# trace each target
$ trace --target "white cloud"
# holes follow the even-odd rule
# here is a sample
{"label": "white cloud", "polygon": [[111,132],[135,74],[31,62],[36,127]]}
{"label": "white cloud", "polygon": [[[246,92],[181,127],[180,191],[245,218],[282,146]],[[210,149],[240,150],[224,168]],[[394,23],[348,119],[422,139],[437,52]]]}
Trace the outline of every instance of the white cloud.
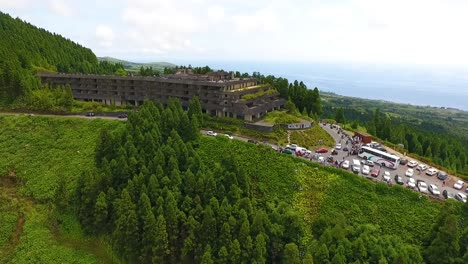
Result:
{"label": "white cloud", "polygon": [[224,8],[218,5],[213,5],[215,6],[210,6],[207,11],[207,16],[208,14],[209,19],[215,22],[219,22],[223,19],[225,15]]}
{"label": "white cloud", "polygon": [[274,10],[270,8],[266,8],[256,12],[252,14],[244,15],[237,15],[233,16],[233,21],[236,32],[241,33],[255,33],[262,32],[273,33],[279,31],[282,27],[279,17]]}
{"label": "white cloud", "polygon": [[70,6],[68,2],[61,0],[49,0],[48,2],[48,6],[51,11],[56,14],[65,17],[70,17],[74,15],[75,14],[74,9]]}
{"label": "white cloud", "polygon": [[0,0],[0,8],[2,9],[6,8],[19,9],[23,9],[29,6],[32,2],[31,0]]}
{"label": "white cloud", "polygon": [[97,39],[100,46],[105,47],[111,47],[113,44],[114,37],[114,33],[112,29],[108,26],[104,25],[101,24],[96,27],[95,34]]}

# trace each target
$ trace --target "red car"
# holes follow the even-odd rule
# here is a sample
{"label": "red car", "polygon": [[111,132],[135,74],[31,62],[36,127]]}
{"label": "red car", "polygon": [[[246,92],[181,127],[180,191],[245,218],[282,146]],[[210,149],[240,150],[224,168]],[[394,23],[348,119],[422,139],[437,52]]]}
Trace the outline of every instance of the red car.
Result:
{"label": "red car", "polygon": [[324,148],[319,148],[321,149],[318,149],[314,152],[319,153],[327,153],[328,151],[328,150]]}
{"label": "red car", "polygon": [[378,167],[374,167],[371,172],[371,176],[376,177],[378,177],[380,173],[380,168]]}

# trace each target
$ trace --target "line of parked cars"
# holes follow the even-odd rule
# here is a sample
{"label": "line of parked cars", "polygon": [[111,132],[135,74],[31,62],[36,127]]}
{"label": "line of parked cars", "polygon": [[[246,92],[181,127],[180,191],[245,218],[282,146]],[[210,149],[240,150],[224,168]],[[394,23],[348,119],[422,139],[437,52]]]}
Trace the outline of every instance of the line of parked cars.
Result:
{"label": "line of parked cars", "polygon": [[[407,183],[409,188],[417,188],[420,192],[425,193],[431,193],[432,195],[439,196],[441,193],[436,184],[431,184],[427,185],[424,181],[418,180],[416,184],[414,179],[412,178],[416,169],[418,172],[424,172],[428,176],[433,176],[437,175],[437,179],[444,181],[448,179],[448,174],[443,171],[439,171],[436,169],[428,166],[424,164],[419,164],[416,160],[412,160],[407,162],[407,166],[408,168],[405,173],[405,176],[409,177]],[[466,202],[467,198],[466,194],[459,192],[454,194],[447,190],[443,190],[442,195],[445,199],[454,199],[458,200],[462,202]],[[465,185],[465,181],[459,180],[455,182],[453,187],[457,190],[461,190]]]}
{"label": "line of parked cars", "polygon": [[[219,134],[213,131],[207,131],[206,133],[207,135],[216,137],[216,136]],[[232,140],[233,138],[234,140],[234,137],[228,134],[224,134],[224,136],[225,136]]]}

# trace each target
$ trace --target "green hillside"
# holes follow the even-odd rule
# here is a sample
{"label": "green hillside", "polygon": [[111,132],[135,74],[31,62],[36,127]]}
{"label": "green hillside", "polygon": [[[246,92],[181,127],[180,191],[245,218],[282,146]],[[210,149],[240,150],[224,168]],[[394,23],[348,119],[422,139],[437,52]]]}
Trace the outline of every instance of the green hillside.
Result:
{"label": "green hillside", "polygon": [[133,72],[137,72],[139,71],[141,67],[143,67],[147,68],[152,67],[153,70],[156,70],[161,72],[166,68],[172,68],[176,67],[176,65],[171,63],[165,62],[159,62],[143,63],[139,63],[131,62],[114,58],[110,57],[98,57],[99,62],[100,61],[106,61],[112,63],[118,63],[122,65],[126,71]]}
{"label": "green hillside", "polygon": [[[290,258],[322,264],[339,258],[344,263],[360,262],[438,263],[449,256],[455,261],[462,262],[468,240],[467,205],[451,201],[441,203],[400,187],[371,182],[348,172],[322,166],[276,152],[269,148],[225,138],[198,137],[187,123],[187,117],[177,102],[172,102],[167,110],[147,104],[137,113],[130,115],[129,122],[65,118],[4,116],[0,118],[1,135],[0,166],[0,207],[2,211],[0,218],[0,262],[23,263],[35,258],[38,263],[110,263],[116,254],[124,264],[151,259],[158,262],[199,263],[209,258],[216,263],[232,260],[239,262],[282,262]],[[148,233],[164,237],[160,240],[143,235]],[[456,251],[447,250],[456,245]],[[95,167],[94,157],[100,167]],[[159,120],[171,125],[162,125]]]}
{"label": "green hillside", "polygon": [[59,35],[34,26],[18,18],[15,19],[7,14],[0,12],[0,105],[9,105],[12,103],[19,103],[21,99],[25,99],[21,107],[28,107],[28,102],[35,101],[47,101],[48,97],[50,101],[45,103],[60,101],[63,96],[62,94],[56,94],[52,91],[45,89],[35,75],[36,72],[41,71],[61,72],[68,73],[72,72],[77,73],[125,74],[120,64],[115,64],[107,62],[99,62],[97,58],[91,50]]}

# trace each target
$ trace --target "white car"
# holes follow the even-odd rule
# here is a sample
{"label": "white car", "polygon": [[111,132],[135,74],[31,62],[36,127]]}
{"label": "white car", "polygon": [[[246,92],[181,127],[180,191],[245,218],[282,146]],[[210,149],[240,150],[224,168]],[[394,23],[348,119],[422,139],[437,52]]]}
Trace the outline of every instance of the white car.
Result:
{"label": "white car", "polygon": [[432,176],[438,173],[438,172],[437,170],[433,168],[429,168],[426,172],[426,175],[431,176]]}
{"label": "white car", "polygon": [[318,159],[318,160],[320,163],[324,163],[325,160],[324,157],[320,156]]}
{"label": "white car", "polygon": [[413,160],[409,161],[407,165],[408,167],[413,168],[417,166],[418,166],[418,162],[417,162]]}
{"label": "white car", "polygon": [[291,144],[289,145],[288,145],[285,147],[291,149],[295,151],[297,147],[298,149],[299,146],[295,144]]}
{"label": "white car", "polygon": [[437,186],[433,184],[430,184],[429,187],[429,191],[434,195],[438,195],[436,196],[440,195],[440,192]]}
{"label": "white car", "polygon": [[370,167],[368,165],[364,165],[362,168],[362,174],[367,175],[370,173]]}
{"label": "white car", "polygon": [[368,166],[373,167],[374,166],[374,162],[371,160],[367,160],[366,163]]}
{"label": "white car", "polygon": [[217,133],[212,131],[207,131],[207,135],[212,136],[217,136]]}
{"label": "white car", "polygon": [[414,173],[414,170],[410,168],[405,172],[405,175],[408,177],[412,177]]}
{"label": "white car", "polygon": [[417,170],[422,171],[426,170],[428,168],[427,165],[423,164],[419,164],[416,168]]}
{"label": "white car", "polygon": [[228,134],[224,134],[224,136],[228,137],[230,140],[234,139],[234,137]]}
{"label": "white car", "polygon": [[418,184],[418,188],[421,193],[428,193],[428,188],[427,184],[423,181],[419,181]]}
{"label": "white car", "polygon": [[407,183],[408,187],[409,187],[414,189],[416,186],[416,180],[413,178],[409,178]]}
{"label": "white car", "polygon": [[342,147],[342,145],[341,144],[337,144],[335,147],[336,150],[340,150]]}
{"label": "white car", "polygon": [[457,193],[456,197],[455,195],[455,199],[456,199],[464,203],[466,203],[467,199],[467,196],[465,194],[461,193]]}
{"label": "white car", "polygon": [[389,182],[391,181],[390,172],[386,171],[385,171],[383,176],[383,180],[388,183]]}
{"label": "white car", "polygon": [[461,180],[459,180],[454,184],[454,188],[458,190],[462,189],[464,184],[465,183]]}
{"label": "white car", "polygon": [[349,169],[350,165],[350,162],[347,160],[345,160],[342,165],[342,168],[347,169]]}

